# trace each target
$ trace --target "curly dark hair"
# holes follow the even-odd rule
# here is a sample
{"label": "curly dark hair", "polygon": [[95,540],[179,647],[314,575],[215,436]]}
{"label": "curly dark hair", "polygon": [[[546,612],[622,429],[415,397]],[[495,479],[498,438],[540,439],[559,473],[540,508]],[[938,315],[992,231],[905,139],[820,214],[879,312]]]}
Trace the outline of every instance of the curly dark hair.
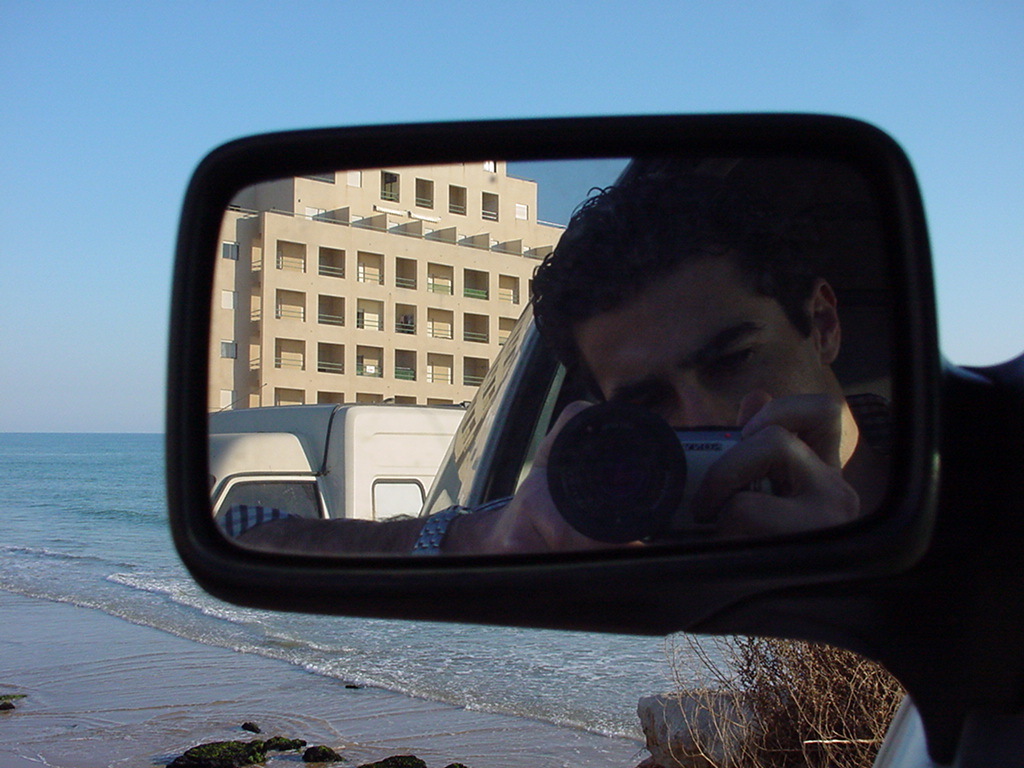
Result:
{"label": "curly dark hair", "polygon": [[577,209],[554,251],[537,268],[533,283],[533,309],[537,327],[555,355],[570,371],[585,376],[574,335],[577,326],[591,317],[620,308],[655,282],[684,264],[709,257],[726,255],[733,258],[754,291],[777,300],[794,326],[805,336],[812,330],[807,307],[818,274],[815,265],[791,227],[763,200],[746,189],[715,176],[656,171],[628,174],[615,185],[598,191]]}

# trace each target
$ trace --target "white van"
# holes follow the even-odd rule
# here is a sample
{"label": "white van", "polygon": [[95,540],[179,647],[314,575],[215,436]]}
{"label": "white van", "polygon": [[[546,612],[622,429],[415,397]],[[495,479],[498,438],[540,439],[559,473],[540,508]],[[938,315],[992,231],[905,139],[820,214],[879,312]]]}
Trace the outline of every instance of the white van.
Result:
{"label": "white van", "polygon": [[382,520],[398,516],[417,516],[438,468],[466,411],[460,406],[430,406],[357,404],[281,406],[224,411],[210,414],[210,484],[215,517],[235,505],[273,507],[301,517]]}

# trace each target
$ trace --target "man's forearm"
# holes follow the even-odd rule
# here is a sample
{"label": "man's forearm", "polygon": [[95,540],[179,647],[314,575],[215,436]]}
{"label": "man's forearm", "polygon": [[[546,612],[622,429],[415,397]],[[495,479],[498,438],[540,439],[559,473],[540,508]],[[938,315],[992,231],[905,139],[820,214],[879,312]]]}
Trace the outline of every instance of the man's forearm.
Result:
{"label": "man's forearm", "polygon": [[260,550],[308,554],[409,554],[425,522],[422,518],[402,519],[382,522],[352,519],[315,520],[311,519],[289,518],[258,526],[243,533],[236,539],[240,544]]}

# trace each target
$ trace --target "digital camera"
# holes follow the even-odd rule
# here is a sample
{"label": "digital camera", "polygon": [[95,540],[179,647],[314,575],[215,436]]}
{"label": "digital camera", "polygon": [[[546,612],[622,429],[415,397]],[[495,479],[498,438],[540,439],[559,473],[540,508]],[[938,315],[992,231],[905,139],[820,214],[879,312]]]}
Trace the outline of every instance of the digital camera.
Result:
{"label": "digital camera", "polygon": [[740,439],[740,428],[708,428],[674,431],[660,418],[639,406],[622,403],[606,403],[589,407],[570,420],[555,439],[548,462],[548,487],[558,510],[575,529],[590,538],[609,543],[648,541],[714,533],[716,521],[695,519],[691,502],[709,467]]}

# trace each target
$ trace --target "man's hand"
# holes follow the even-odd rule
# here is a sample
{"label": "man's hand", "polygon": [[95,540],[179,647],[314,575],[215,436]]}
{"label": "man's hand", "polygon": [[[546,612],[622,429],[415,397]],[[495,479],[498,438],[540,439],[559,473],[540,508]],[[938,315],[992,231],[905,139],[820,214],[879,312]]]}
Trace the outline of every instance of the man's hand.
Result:
{"label": "man's hand", "polygon": [[557,435],[570,419],[591,404],[584,402],[574,402],[565,408],[539,447],[530,472],[507,505],[495,511],[477,512],[454,520],[444,546],[445,553],[513,553],[595,549],[610,546],[584,536],[569,525],[557,509],[548,489],[547,462],[551,447]]}
{"label": "man's hand", "polygon": [[[739,416],[743,431],[743,440],[724,454],[708,471],[694,501],[698,515],[718,520],[720,535],[728,537],[780,534],[834,526],[854,520],[860,514],[860,498],[843,476],[843,435],[845,407],[842,401],[828,394],[796,395],[772,399],[764,393],[752,393],[742,402]],[[771,481],[774,493],[761,493],[748,490],[753,483],[765,479]]]}

